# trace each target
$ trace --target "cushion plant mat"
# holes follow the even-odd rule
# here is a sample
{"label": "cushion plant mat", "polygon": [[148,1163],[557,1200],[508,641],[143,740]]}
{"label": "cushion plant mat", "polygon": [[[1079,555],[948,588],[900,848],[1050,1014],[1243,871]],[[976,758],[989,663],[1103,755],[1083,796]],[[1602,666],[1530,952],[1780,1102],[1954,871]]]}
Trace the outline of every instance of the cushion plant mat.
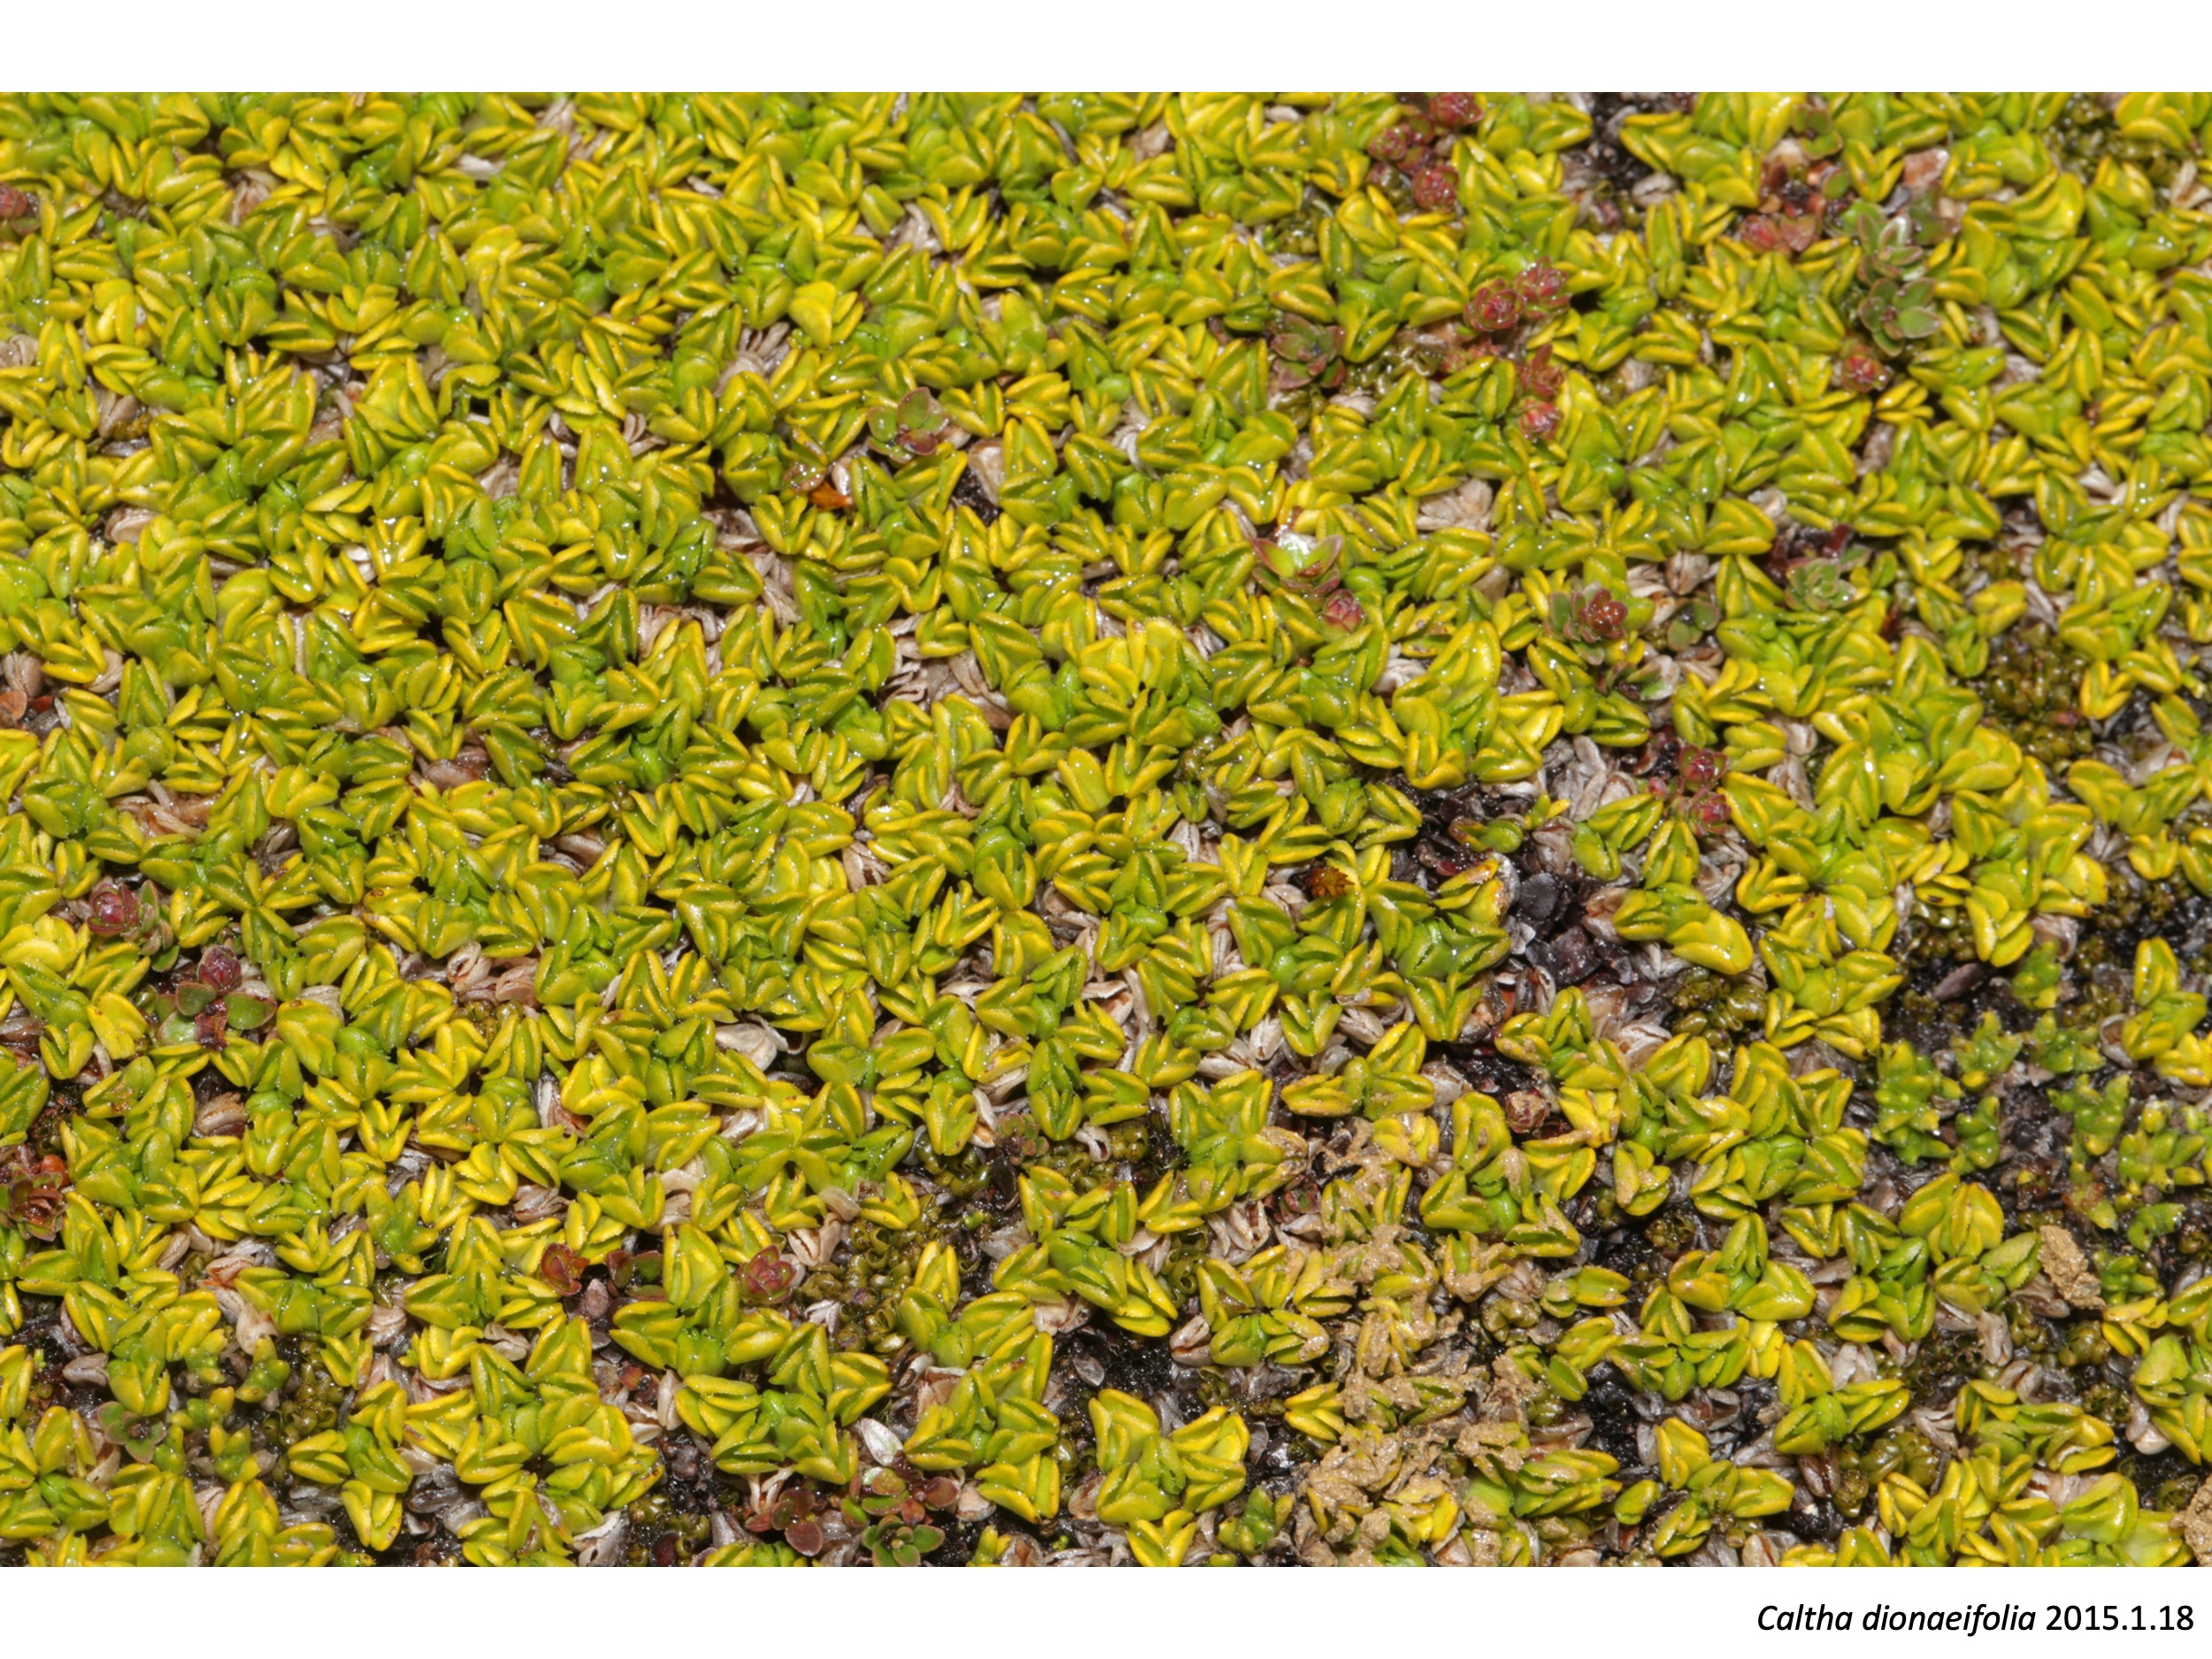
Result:
{"label": "cushion plant mat", "polygon": [[2212,284],[2208,96],[8,96],[0,127],[0,1562],[2180,1563],[2212,1552],[2212,1204],[2206,1184],[2212,793]]}

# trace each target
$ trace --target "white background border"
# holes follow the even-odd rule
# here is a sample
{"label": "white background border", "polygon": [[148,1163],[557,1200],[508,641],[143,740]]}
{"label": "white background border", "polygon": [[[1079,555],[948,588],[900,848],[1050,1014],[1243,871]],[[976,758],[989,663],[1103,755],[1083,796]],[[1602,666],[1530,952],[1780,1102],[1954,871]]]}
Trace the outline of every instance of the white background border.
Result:
{"label": "white background border", "polygon": [[[1829,5],[1556,0],[1233,4],[1191,0],[857,0],[764,6],[748,0],[489,4],[465,0],[375,0],[356,5],[5,0],[0,13],[0,85],[8,88],[652,88],[1364,87],[1747,87],[1769,85],[2099,88],[2206,85],[2212,30],[2201,8],[2162,4],[1970,6],[1947,0],[1847,0]],[[980,1659],[1459,1659],[1741,1655],[2204,1655],[2212,1651],[2212,1601],[2187,1572],[1959,1571],[1540,1572],[1177,1573],[674,1572],[641,1583],[635,1573],[134,1573],[58,1581],[27,1572],[0,1578],[0,1655],[164,1659],[397,1658],[603,1659],[888,1659],[952,1654]],[[2041,1626],[2052,1601],[2132,1609],[2190,1605],[2191,1633],[1866,1634],[1868,1608],[1970,1608],[1977,1601],[2028,1608]],[[1819,1601],[1855,1614],[1850,1634],[1762,1634],[1760,1609]]]}

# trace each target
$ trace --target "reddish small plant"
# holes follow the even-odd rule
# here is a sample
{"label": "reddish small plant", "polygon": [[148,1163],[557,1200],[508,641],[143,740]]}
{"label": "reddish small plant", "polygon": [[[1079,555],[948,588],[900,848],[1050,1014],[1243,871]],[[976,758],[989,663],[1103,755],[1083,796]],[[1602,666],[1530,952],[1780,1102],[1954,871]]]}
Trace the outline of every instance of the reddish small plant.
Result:
{"label": "reddish small plant", "polygon": [[559,1242],[549,1245],[539,1263],[537,1276],[564,1297],[577,1294],[582,1287],[583,1275],[590,1263],[581,1254]]}
{"label": "reddish small plant", "polygon": [[1451,130],[1463,130],[1478,125],[1486,112],[1474,94],[1464,92],[1440,92],[1430,94],[1426,103],[1427,115],[1438,127]]}
{"label": "reddish small plant", "polygon": [[211,944],[203,951],[199,969],[200,980],[217,993],[227,993],[236,989],[243,979],[242,964],[234,951],[220,944]]}
{"label": "reddish small plant", "polygon": [[1552,1115],[1552,1103],[1545,1095],[1536,1090],[1518,1090],[1509,1094],[1505,1102],[1505,1118],[1509,1129],[1517,1135],[1526,1136],[1533,1134]]}
{"label": "reddish small plant", "polygon": [[1691,746],[1683,750],[1678,761],[1678,774],[1683,785],[1692,790],[1702,790],[1718,783],[1724,775],[1726,767],[1724,755],[1712,749],[1700,746]]}
{"label": "reddish small plant", "polygon": [[89,895],[86,927],[97,937],[115,938],[134,933],[141,924],[142,905],[134,893],[114,880],[102,880]]}
{"label": "reddish small plant", "polygon": [[773,1251],[763,1251],[751,1258],[745,1265],[742,1275],[744,1288],[752,1300],[765,1302],[779,1302],[788,1297],[795,1286],[798,1275],[795,1264]]}
{"label": "reddish small plant", "polygon": [[1721,786],[1727,770],[1726,757],[1721,751],[1701,746],[1685,746],[1676,758],[1676,775],[1665,784],[1655,777],[1649,787],[1662,796],[1667,808],[1683,816],[1697,833],[1709,838],[1724,833],[1731,824],[1731,811]]}
{"label": "reddish small plant", "polygon": [[917,1494],[926,1509],[943,1510],[954,1508],[960,1495],[960,1484],[949,1476],[940,1474],[921,1482]]}
{"label": "reddish small plant", "polygon": [[1726,801],[1716,791],[1708,791],[1694,798],[1686,809],[1695,828],[1701,833],[1709,836],[1723,833],[1730,824],[1730,812]]}
{"label": "reddish small plant", "polygon": [[1286,317],[1271,330],[1267,341],[1275,365],[1271,383],[1275,391],[1288,391],[1310,385],[1332,392],[1342,382],[1346,368],[1340,357],[1344,337],[1342,328],[1293,315]]}
{"label": "reddish small plant", "polygon": [[1470,326],[1483,334],[1508,333],[1519,325],[1524,307],[1521,296],[1515,284],[1502,280],[1482,285],[1472,293],[1463,312]]}
{"label": "reddish small plant", "polygon": [[1539,348],[1519,369],[1520,387],[1531,399],[1547,402],[1554,401],[1563,386],[1565,372],[1553,361],[1551,347],[1544,346]]}
{"label": "reddish small plant", "polygon": [[1547,442],[1555,434],[1560,423],[1560,413],[1555,403],[1538,400],[1525,406],[1520,413],[1520,424],[1525,434],[1534,442]]}
{"label": "reddish small plant", "polygon": [[1878,393],[1888,386],[1893,377],[1890,368],[1870,350],[1854,345],[1847,347],[1837,359],[1836,381],[1847,390],[1862,395]]}
{"label": "reddish small plant", "polygon": [[811,1559],[827,1547],[828,1536],[818,1517],[824,1511],[814,1492],[803,1486],[780,1491],[772,1497],[757,1501],[742,1520],[746,1529],[758,1536],[779,1532],[795,1551]]}
{"label": "reddish small plant", "polygon": [[1628,604],[1605,586],[1594,584],[1578,592],[1555,592],[1551,601],[1552,630],[1564,639],[1582,644],[1600,644],[1621,639],[1627,628]]}
{"label": "reddish small plant", "polygon": [[1411,173],[1409,186],[1416,204],[1426,211],[1443,211],[1457,204],[1457,175],[1451,166],[1433,163]]}
{"label": "reddish small plant", "polygon": [[1819,237],[1819,218],[1816,215],[1808,216],[1759,214],[1746,220],[1740,229],[1741,241],[1759,252],[1783,251],[1793,256],[1808,250]]}
{"label": "reddish small plant", "polygon": [[1369,141],[1365,150],[1373,159],[1394,165],[1402,165],[1417,148],[1416,131],[1409,124],[1401,121],[1385,129]]}
{"label": "reddish small plant", "polygon": [[0,1223],[11,1223],[40,1241],[50,1241],[58,1235],[70,1181],[65,1161],[55,1155],[36,1156],[21,1145],[0,1152]]}
{"label": "reddish small plant", "polygon": [[1514,290],[1525,311],[1532,315],[1551,314],[1565,309],[1571,301],[1565,274],[1554,266],[1540,262],[1523,271],[1514,281]]}

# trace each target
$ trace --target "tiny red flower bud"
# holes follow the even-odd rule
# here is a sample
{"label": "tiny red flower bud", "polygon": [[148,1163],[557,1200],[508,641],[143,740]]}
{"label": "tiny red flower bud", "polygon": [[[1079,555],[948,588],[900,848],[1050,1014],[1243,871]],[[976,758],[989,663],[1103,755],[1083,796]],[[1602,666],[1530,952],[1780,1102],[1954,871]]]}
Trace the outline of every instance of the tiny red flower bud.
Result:
{"label": "tiny red flower bud", "polygon": [[1888,367],[1867,351],[1852,349],[1846,351],[1839,360],[1837,380],[1847,389],[1863,395],[1879,391],[1890,382],[1891,373]]}
{"label": "tiny red flower bud", "polygon": [[1411,192],[1417,205],[1426,211],[1441,211],[1457,205],[1457,177],[1451,166],[1432,165],[1422,168],[1411,176]]}
{"label": "tiny red flower bud", "polygon": [[89,895],[89,912],[86,925],[88,931],[99,937],[117,937],[133,933],[139,925],[142,911],[139,900],[130,890],[115,882],[104,880]]}
{"label": "tiny red flower bud", "polygon": [[768,1302],[780,1301],[789,1294],[796,1281],[797,1271],[795,1264],[775,1252],[764,1251],[752,1257],[746,1264],[743,1274],[746,1286],[757,1299]]}
{"label": "tiny red flower bud", "polygon": [[1533,1089],[1512,1092],[1507,1098],[1505,1114],[1507,1125],[1513,1133],[1523,1135],[1532,1135],[1551,1115],[1551,1105],[1545,1096]]}
{"label": "tiny red flower bud", "polygon": [[1520,423],[1524,433],[1533,441],[1540,442],[1550,440],[1560,424],[1560,413],[1555,404],[1538,400],[1526,404],[1521,411]]}
{"label": "tiny red flower bud", "polygon": [[1680,777],[1685,784],[1694,788],[1704,788],[1718,781],[1725,771],[1725,758],[1717,750],[1701,747],[1692,747],[1683,750],[1679,764]]}
{"label": "tiny red flower bud", "polygon": [[1625,603],[1607,590],[1601,589],[1598,595],[1588,601],[1584,609],[1583,618],[1586,629],[1594,637],[1609,640],[1620,637],[1624,629],[1627,613]]}
{"label": "tiny red flower bud", "polygon": [[225,993],[234,990],[242,980],[242,966],[235,954],[225,946],[215,943],[203,951],[200,966],[201,980],[216,991]]}
{"label": "tiny red flower bud", "polygon": [[1532,314],[1550,313],[1564,308],[1570,300],[1565,274],[1555,267],[1540,262],[1522,272],[1515,282],[1515,290],[1525,311]]}
{"label": "tiny red flower bud", "polygon": [[1521,319],[1522,301],[1513,284],[1500,280],[1483,285],[1471,295],[1464,313],[1469,325],[1479,332],[1492,334],[1507,332],[1517,326]]}
{"label": "tiny red flower bud", "polygon": [[1553,401],[1563,383],[1564,373],[1552,359],[1550,347],[1540,348],[1521,368],[1519,377],[1522,388],[1532,400]]}
{"label": "tiny red flower bud", "polygon": [[1369,142],[1367,150],[1370,156],[1378,160],[1395,164],[1404,161],[1414,147],[1415,135],[1412,127],[1401,122],[1384,130]]}
{"label": "tiny red flower bud", "polygon": [[1473,127],[1481,119],[1484,111],[1473,94],[1463,91],[1430,94],[1426,105],[1428,116],[1440,127],[1449,129],[1463,129]]}

